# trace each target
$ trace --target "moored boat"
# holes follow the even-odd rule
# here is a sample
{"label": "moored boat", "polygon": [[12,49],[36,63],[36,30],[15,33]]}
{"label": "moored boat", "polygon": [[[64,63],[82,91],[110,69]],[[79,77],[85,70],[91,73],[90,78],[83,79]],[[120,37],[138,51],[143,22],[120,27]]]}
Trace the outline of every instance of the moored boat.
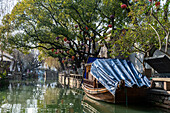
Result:
{"label": "moored boat", "polygon": [[126,103],[124,102],[132,103],[136,103],[141,102],[146,100],[146,93],[147,87],[150,87],[150,81],[136,70],[131,62],[125,60],[117,59],[96,59],[90,58],[85,66],[82,88],[87,96],[96,100],[99,100],[107,102],[116,103]]}

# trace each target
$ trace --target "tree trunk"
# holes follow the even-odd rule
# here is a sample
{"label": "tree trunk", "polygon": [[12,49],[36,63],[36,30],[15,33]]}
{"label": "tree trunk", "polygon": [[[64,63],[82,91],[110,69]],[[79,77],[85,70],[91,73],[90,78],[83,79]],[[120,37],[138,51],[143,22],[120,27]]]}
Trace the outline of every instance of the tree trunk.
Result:
{"label": "tree trunk", "polygon": [[59,61],[61,65],[63,71],[65,68],[63,62],[62,64],[62,59],[63,58],[59,57]]}
{"label": "tree trunk", "polygon": [[3,50],[1,48],[1,61],[3,61]]}
{"label": "tree trunk", "polygon": [[168,20],[168,0],[167,0],[164,7],[164,19],[166,23]]}

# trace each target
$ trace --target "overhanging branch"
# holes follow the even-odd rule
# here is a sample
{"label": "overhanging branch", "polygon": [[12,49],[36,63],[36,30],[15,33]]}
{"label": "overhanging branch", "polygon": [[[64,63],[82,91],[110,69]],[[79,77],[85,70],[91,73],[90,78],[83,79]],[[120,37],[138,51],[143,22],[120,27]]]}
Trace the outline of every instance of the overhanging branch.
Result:
{"label": "overhanging branch", "polygon": [[149,24],[153,30],[154,30],[158,37],[159,43],[159,50],[161,50],[162,45],[161,44],[161,40],[159,35],[155,28],[150,24]]}

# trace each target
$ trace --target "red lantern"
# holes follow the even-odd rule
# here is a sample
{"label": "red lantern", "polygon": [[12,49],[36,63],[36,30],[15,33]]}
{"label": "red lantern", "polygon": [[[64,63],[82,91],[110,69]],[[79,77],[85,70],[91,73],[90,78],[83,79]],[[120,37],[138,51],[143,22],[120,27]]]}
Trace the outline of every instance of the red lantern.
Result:
{"label": "red lantern", "polygon": [[155,5],[156,7],[160,5],[160,2],[156,2]]}
{"label": "red lantern", "polygon": [[75,28],[78,28],[78,25],[75,25]]}
{"label": "red lantern", "polygon": [[122,4],[121,7],[123,9],[127,8],[127,5],[126,4]]}
{"label": "red lantern", "polygon": [[[153,0],[147,0],[150,2],[154,1]],[[155,1],[156,1],[158,0],[154,0]]]}
{"label": "red lantern", "polygon": [[112,25],[110,24],[109,23],[108,27],[112,28]]}
{"label": "red lantern", "polygon": [[52,52],[54,52],[54,49],[52,49]]}
{"label": "red lantern", "polygon": [[107,39],[107,37],[104,37],[104,39]]}
{"label": "red lantern", "polygon": [[59,40],[60,37],[56,37],[56,40]]}
{"label": "red lantern", "polygon": [[87,31],[88,29],[87,25],[86,27],[85,27]]}
{"label": "red lantern", "polygon": [[65,43],[67,40],[66,36],[64,39]]}
{"label": "red lantern", "polygon": [[75,56],[72,56],[72,60],[74,60]]}
{"label": "red lantern", "polygon": [[64,63],[64,60],[62,60],[62,63]]}
{"label": "red lantern", "polygon": [[114,16],[115,15],[110,15],[110,19],[111,17],[113,20]]}

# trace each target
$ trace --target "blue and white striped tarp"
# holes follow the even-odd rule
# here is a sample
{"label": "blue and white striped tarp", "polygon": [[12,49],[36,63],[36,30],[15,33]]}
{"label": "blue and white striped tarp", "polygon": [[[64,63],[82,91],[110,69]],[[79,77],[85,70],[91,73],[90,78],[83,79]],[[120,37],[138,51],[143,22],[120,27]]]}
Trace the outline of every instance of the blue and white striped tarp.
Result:
{"label": "blue and white striped tarp", "polygon": [[125,86],[128,87],[132,87],[133,85],[137,85],[139,87],[145,86],[150,87],[150,82],[147,78],[147,77],[138,72],[134,66],[130,61],[119,59],[96,59],[92,64],[91,68],[91,72],[90,73],[105,87],[114,95],[118,84],[119,84],[121,80],[124,80],[125,82]]}

